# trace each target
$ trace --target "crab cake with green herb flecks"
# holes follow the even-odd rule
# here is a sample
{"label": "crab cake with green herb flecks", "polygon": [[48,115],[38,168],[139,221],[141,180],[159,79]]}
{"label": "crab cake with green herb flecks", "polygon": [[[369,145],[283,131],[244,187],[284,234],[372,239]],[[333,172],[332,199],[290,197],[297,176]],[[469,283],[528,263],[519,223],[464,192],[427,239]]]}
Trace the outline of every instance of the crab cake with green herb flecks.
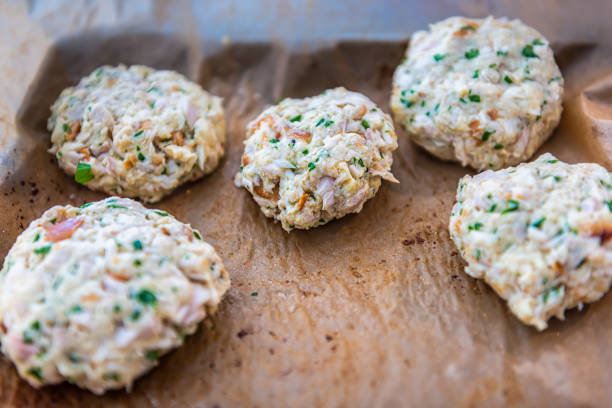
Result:
{"label": "crab cake with green herb flecks", "polygon": [[212,246],[203,241],[198,231],[179,221],[164,211],[148,209],[130,199],[113,197],[79,207],[56,206],[48,210],[21,234],[7,255],[0,273],[0,337],[3,353],[15,364],[20,375],[35,387],[67,381],[100,394],[109,389],[130,387],[135,379],[156,365],[159,357],[181,344],[185,336],[194,333],[200,322],[214,311],[231,282],[221,260]]}
{"label": "crab cake with green herb flecks", "polygon": [[198,179],[214,170],[224,153],[225,131],[224,115],[220,98],[210,95],[199,86],[174,71],[159,71],[143,66],[119,67],[102,66],[81,80],[77,86],[65,89],[51,108],[48,129],[52,132],[50,153],[55,155],[60,166],[78,182],[94,190],[140,199],[146,202],[156,202],[185,182]]}
{"label": "crab cake with green herb flecks", "polygon": [[548,42],[540,33],[517,20],[495,19],[491,17],[484,19],[471,19],[460,17],[453,17],[430,26],[430,31],[420,31],[413,34],[405,58],[394,73],[391,106],[396,120],[404,127],[412,140],[434,155],[445,160],[455,160],[479,170],[501,168],[517,164],[531,157],[540,145],[550,136],[559,122],[562,110],[563,80]]}
{"label": "crab cake with green herb flecks", "polygon": [[550,154],[545,154],[533,162],[498,171],[486,171],[473,177],[465,176],[460,181],[457,194],[457,202],[453,207],[450,219],[450,235],[467,262],[466,273],[476,278],[482,278],[506,301],[511,310],[520,320],[541,330],[547,328],[547,320],[552,316],[563,318],[564,310],[597,300],[608,290],[612,277],[612,175],[598,164],[565,164]]}
{"label": "crab cake with green herb flecks", "polygon": [[391,173],[392,153],[397,147],[396,136],[391,118],[364,95],[337,88],[313,97],[301,99],[285,99],[278,104],[268,108],[249,124],[241,168],[235,178],[235,185],[244,187],[251,193],[265,215],[280,221],[284,230],[307,229],[321,225],[347,214],[361,211],[364,203],[375,195],[381,183],[381,179],[398,182]]}

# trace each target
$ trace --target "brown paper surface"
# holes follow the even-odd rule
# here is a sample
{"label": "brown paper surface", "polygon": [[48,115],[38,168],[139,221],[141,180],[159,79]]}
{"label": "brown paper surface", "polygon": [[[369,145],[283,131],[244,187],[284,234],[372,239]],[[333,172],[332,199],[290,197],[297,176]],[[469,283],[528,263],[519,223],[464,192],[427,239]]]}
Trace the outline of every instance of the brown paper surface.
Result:
{"label": "brown paper surface", "polygon": [[[537,154],[549,151],[568,162],[595,161],[612,168],[612,6],[608,1],[426,2],[366,2],[353,0],[337,6],[347,8],[366,4],[389,18],[360,24],[351,39],[326,38],[325,31],[309,31],[302,22],[322,30],[317,18],[328,19],[327,29],[347,24],[337,15],[316,14],[325,2],[317,1],[304,5],[305,17],[279,23],[265,41],[236,40],[226,45],[206,34],[202,7],[158,1],[142,12],[138,2],[99,2],[83,11],[35,8],[47,2],[0,3],[0,257],[4,257],[19,233],[48,207],[58,204],[80,204],[104,197],[81,186],[64,174],[46,151],[51,144],[45,126],[51,104],[63,89],[102,64],[133,63],[177,70],[224,99],[228,130],[227,155],[213,175],[179,189],[156,206],[199,229],[222,256],[233,283],[209,328],[203,327],[182,347],[162,358],[159,366],[134,384],[133,392],[113,391],[100,397],[66,384],[35,390],[19,378],[8,359],[0,358],[0,407],[151,407],[475,406],[612,406],[612,351],[612,296],[568,313],[565,321],[551,320],[549,329],[541,333],[520,323],[486,284],[468,277],[446,228],[459,177],[470,171],[435,159],[408,141],[402,130],[392,169],[400,184],[385,183],[362,212],[309,231],[284,232],[279,225],[264,217],[248,193],[231,182],[239,164],[246,123],[268,105],[285,96],[302,97],[341,85],[369,96],[387,112],[392,72],[402,58],[410,32],[450,15],[519,17],[539,30],[550,40],[566,81],[563,120],[555,133]],[[290,45],[283,34],[296,21],[299,34]],[[281,16],[293,15],[291,3],[274,11]],[[213,18],[238,22],[240,12]],[[369,40],[369,34],[391,33],[388,39]],[[136,30],[134,20],[148,22]],[[368,18],[362,9],[353,18]]]}

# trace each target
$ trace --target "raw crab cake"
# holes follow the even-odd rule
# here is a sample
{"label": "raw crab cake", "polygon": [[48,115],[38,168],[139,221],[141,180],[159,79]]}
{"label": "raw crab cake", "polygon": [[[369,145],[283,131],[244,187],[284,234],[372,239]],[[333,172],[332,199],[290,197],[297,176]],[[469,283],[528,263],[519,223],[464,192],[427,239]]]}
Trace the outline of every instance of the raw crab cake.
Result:
{"label": "raw crab cake", "polygon": [[381,179],[398,182],[391,173],[392,153],[397,147],[396,136],[391,118],[364,95],[337,88],[314,97],[299,99],[285,99],[278,104],[263,111],[247,128],[247,138],[240,172],[235,177],[235,185],[245,187],[253,196],[265,215],[280,221],[287,232],[294,228],[305,229],[324,224],[335,218],[360,211],[364,203],[375,195],[381,183]]}
{"label": "raw crab cake", "polygon": [[598,164],[567,164],[546,153],[533,162],[494,172],[486,171],[474,177],[466,176],[459,183],[457,199],[450,218],[450,234],[467,263],[466,273],[476,278],[483,278],[506,301],[511,310],[520,320],[541,330],[547,328],[547,320],[553,315],[563,319],[564,310],[597,300],[609,289],[612,275],[612,175]]}
{"label": "raw crab cake", "polygon": [[548,42],[540,33],[517,20],[495,19],[491,17],[484,19],[469,19],[461,17],[453,17],[431,26],[429,32],[419,31],[412,36],[405,60],[401,63],[394,74],[391,107],[397,121],[404,126],[411,139],[434,155],[445,160],[454,160],[477,169],[497,169],[517,164],[529,158],[550,135],[559,122],[562,109],[563,79]]}
{"label": "raw crab cake", "polygon": [[65,89],[52,107],[48,125],[51,134],[52,148],[48,151],[56,156],[59,164],[67,173],[75,176],[75,180],[93,189],[150,202],[158,201],[182,183],[198,179],[214,170],[224,152],[225,132],[224,115],[220,98],[210,95],[199,86],[174,71],[159,71],[143,66],[119,67],[102,66],[81,80],[77,86]]}
{"label": "raw crab cake", "polygon": [[78,207],[56,206],[48,210],[22,233],[7,255],[0,276],[0,336],[3,352],[16,366],[21,376],[35,387],[67,381],[97,393],[116,388],[130,387],[135,379],[156,365],[159,357],[182,343],[185,335],[192,334],[203,319],[214,311],[230,282],[221,260],[211,245],[203,241],[198,231],[180,222],[164,211],[147,209],[133,200],[116,197]]}

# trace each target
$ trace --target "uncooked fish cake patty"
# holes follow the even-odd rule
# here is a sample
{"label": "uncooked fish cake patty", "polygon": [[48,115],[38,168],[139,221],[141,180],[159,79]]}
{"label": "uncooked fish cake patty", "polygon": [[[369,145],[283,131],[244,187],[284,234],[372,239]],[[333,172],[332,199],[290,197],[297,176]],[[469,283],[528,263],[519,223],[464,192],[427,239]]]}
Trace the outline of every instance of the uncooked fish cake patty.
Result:
{"label": "uncooked fish cake patty", "polygon": [[130,199],[113,197],[79,207],[57,205],[48,210],[20,235],[6,257],[0,276],[0,337],[3,353],[15,364],[20,375],[35,387],[67,381],[97,393],[116,388],[130,387],[135,379],[156,365],[159,357],[182,343],[185,336],[193,333],[201,321],[215,310],[230,282],[221,260],[211,245],[203,241],[200,233],[161,210],[151,210]]}
{"label": "uncooked fish cake patty", "polygon": [[210,95],[199,86],[174,71],[159,71],[143,66],[103,66],[81,80],[77,86],[65,89],[51,108],[52,113],[48,121],[52,144],[49,152],[55,155],[61,168],[81,183],[94,190],[100,190],[110,194],[141,199],[146,202],[156,202],[185,182],[198,179],[214,170],[224,153],[225,131],[224,115],[220,98]]}
{"label": "uncooked fish cake patty", "polygon": [[435,156],[445,160],[454,160],[477,169],[497,169],[517,164],[531,157],[537,149],[551,134],[559,122],[562,110],[563,79],[548,42],[539,32],[517,20],[495,19],[491,17],[484,19],[471,19],[460,17],[453,17],[430,26],[430,31],[420,31],[413,34],[405,58],[394,73],[391,107],[396,119],[407,131],[410,138]]}
{"label": "uncooked fish cake patty", "polygon": [[240,171],[235,178],[236,185],[244,187],[251,193],[265,215],[280,221],[285,230],[308,229],[361,210],[364,203],[375,195],[383,179],[396,182],[390,170],[392,162],[392,153],[397,147],[396,136],[391,118],[364,95],[341,88],[335,88],[313,97],[301,99],[285,99],[278,104],[265,110],[247,126],[247,137]]}
{"label": "uncooked fish cake patty", "polygon": [[482,278],[506,301],[511,310],[520,320],[541,330],[547,328],[547,320],[553,315],[563,319],[564,310],[597,300],[609,289],[612,275],[612,174],[597,164],[565,164],[550,154],[544,154],[533,162],[498,171],[486,171],[474,177],[464,176],[459,183],[456,202],[450,216],[450,234],[467,263],[466,272],[476,278]]}

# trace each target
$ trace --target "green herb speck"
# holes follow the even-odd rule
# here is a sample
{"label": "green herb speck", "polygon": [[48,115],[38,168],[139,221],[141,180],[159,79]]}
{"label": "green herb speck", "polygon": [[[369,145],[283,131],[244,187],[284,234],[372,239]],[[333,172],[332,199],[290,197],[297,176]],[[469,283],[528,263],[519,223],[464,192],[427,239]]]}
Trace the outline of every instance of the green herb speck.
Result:
{"label": "green herb speck", "polygon": [[547,217],[543,217],[531,224],[531,225],[536,228],[540,229],[544,222],[545,222],[546,218]]}
{"label": "green herb speck", "polygon": [[302,116],[303,115],[299,114],[295,116],[291,118],[290,117],[290,122],[292,122],[301,121],[302,117]]}
{"label": "green herb speck", "polygon": [[517,200],[511,199],[507,201],[507,206],[501,213],[502,215],[507,213],[512,212],[517,210],[519,206],[519,202]]}
{"label": "green herb speck", "polygon": [[491,135],[495,133],[495,130],[485,130],[482,135],[482,141],[487,141]]}
{"label": "green herb speck", "polygon": [[82,162],[78,162],[75,174],[75,181],[81,184],[87,183],[88,182],[94,178],[94,176],[91,171],[91,165],[87,163]]}
{"label": "green herb speck", "polygon": [[472,59],[479,56],[479,50],[474,48],[471,49],[465,52],[464,56],[468,59]]}
{"label": "green herb speck", "polygon": [[50,252],[50,251],[52,247],[51,245],[45,245],[47,246],[40,247],[33,250],[34,253],[40,255],[44,255]]}
{"label": "green herb speck", "polygon": [[527,57],[528,58],[539,58],[539,56],[534,52],[533,45],[529,44],[524,47],[521,52],[523,56]]}
{"label": "green herb speck", "polygon": [[28,374],[36,378],[37,380],[42,381],[43,381],[42,371],[40,367],[33,367],[28,370],[27,373]]}
{"label": "green herb speck", "polygon": [[137,300],[146,305],[150,305],[154,306],[157,302],[157,298],[155,294],[151,291],[147,289],[143,289],[138,292],[136,296]]}

